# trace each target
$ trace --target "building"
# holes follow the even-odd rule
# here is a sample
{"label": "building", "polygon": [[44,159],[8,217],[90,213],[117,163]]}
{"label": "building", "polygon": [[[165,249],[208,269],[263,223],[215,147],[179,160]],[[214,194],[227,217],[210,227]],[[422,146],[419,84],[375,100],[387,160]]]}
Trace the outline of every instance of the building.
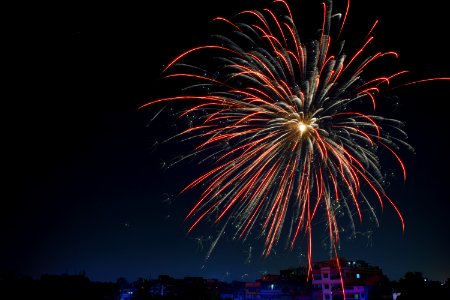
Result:
{"label": "building", "polygon": [[310,296],[312,287],[307,280],[307,272],[305,268],[291,268],[293,269],[281,270],[279,275],[268,274],[264,275],[259,279],[253,282],[233,282],[233,284],[226,289],[220,292],[221,299],[244,300],[250,299],[267,300],[310,300]]}
{"label": "building", "polygon": [[313,295],[313,299],[324,300],[343,299],[342,287],[344,288],[345,298],[349,300],[358,299],[367,300],[371,289],[382,279],[382,273],[380,268],[368,265],[366,262],[360,260],[354,261],[349,261],[343,258],[334,258],[334,259],[314,263],[312,273],[312,282],[314,290]]}
{"label": "building", "polygon": [[308,268],[302,267],[280,270],[279,274],[266,274],[254,281],[245,282],[235,281],[228,283],[215,279],[208,279],[193,276],[182,279],[176,279],[166,275],[161,275],[155,280],[132,286],[122,290],[120,295],[122,300],[131,299],[137,299],[140,292],[147,291],[149,295],[163,299],[211,299],[234,300],[321,300],[344,299],[344,294],[346,299],[368,300],[370,295],[376,295],[382,282],[383,276],[381,269],[360,260],[353,261],[342,258],[335,258],[325,261],[314,262],[312,266],[312,271],[308,274]]}

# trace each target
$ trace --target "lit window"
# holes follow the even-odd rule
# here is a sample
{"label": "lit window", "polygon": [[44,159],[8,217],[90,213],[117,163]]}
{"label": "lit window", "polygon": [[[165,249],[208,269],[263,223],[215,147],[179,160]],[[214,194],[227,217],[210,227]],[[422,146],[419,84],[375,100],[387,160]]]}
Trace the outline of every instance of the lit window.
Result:
{"label": "lit window", "polygon": [[359,273],[357,273],[356,276],[357,279],[361,279],[359,278],[361,277]]}

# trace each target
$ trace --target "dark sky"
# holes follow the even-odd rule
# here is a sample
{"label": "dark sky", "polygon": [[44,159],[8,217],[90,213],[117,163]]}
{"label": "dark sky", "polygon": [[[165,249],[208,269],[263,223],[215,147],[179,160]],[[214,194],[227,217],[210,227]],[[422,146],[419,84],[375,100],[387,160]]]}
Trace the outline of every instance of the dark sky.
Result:
{"label": "dark sky", "polygon": [[[6,90],[10,92],[3,99],[3,134],[4,166],[1,229],[0,271],[12,270],[18,273],[37,277],[44,273],[56,274],[85,272],[92,280],[113,280],[123,276],[133,281],[139,277],[153,278],[163,273],[178,277],[194,275],[225,280],[238,279],[256,279],[265,271],[273,273],[305,262],[303,249],[281,251],[265,259],[260,256],[258,241],[241,242],[224,239],[207,264],[202,268],[209,234],[214,233],[213,228],[187,235],[183,217],[195,201],[195,194],[174,196],[201,171],[198,165],[186,163],[168,170],[160,166],[172,156],[187,154],[175,143],[159,147],[153,145],[175,130],[172,119],[160,118],[148,125],[155,112],[137,110],[138,106],[152,99],[174,94],[173,87],[161,79],[162,67],[179,53],[206,41],[210,20],[218,15],[228,17],[244,9],[263,8],[268,1],[245,0],[209,1],[187,1],[148,1],[137,4],[110,2],[101,6],[70,1],[60,6],[25,6],[11,8],[4,44],[8,49]],[[403,154],[409,176],[406,183],[394,178],[388,192],[404,214],[407,230],[402,234],[400,222],[392,208],[388,206],[379,215],[381,225],[369,236],[361,235],[357,240],[342,240],[342,255],[350,259],[361,259],[381,267],[390,279],[397,279],[408,271],[420,271],[431,279],[444,280],[450,276],[449,205],[448,146],[448,107],[450,82],[432,82],[391,91],[389,99],[396,99],[398,106],[391,116],[404,121],[416,154]],[[392,50],[399,53],[398,68],[411,71],[411,79],[450,76],[448,36],[448,5],[436,0],[413,2],[404,0],[353,1],[346,30],[346,40],[364,36],[375,20],[380,19],[372,51]],[[293,3],[294,13],[307,25],[315,26],[320,18],[320,1],[304,0]],[[327,252],[318,239],[314,247],[314,260],[327,259]],[[386,168],[401,176],[400,170],[388,163]],[[251,263],[247,261],[250,246],[253,250]],[[335,5],[343,6],[345,1],[338,0]]]}

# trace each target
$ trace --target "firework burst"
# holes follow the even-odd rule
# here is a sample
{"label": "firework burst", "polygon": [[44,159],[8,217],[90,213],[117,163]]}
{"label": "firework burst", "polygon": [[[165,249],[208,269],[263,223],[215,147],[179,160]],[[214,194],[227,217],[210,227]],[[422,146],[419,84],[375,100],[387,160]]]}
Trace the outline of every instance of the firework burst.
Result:
{"label": "firework burst", "polygon": [[[300,237],[306,238],[308,246],[308,261],[311,269],[312,254],[313,220],[319,216],[326,216],[328,236],[332,251],[336,253],[341,228],[338,223],[338,215],[345,213],[353,229],[367,210],[376,219],[374,205],[389,204],[396,212],[404,230],[404,223],[402,215],[383,187],[384,178],[378,152],[384,148],[397,162],[402,176],[406,179],[405,167],[397,152],[402,147],[413,149],[404,141],[407,137],[402,128],[402,122],[376,114],[379,91],[390,84],[393,79],[408,72],[402,71],[380,76],[367,72],[369,66],[389,57],[397,58],[397,54],[391,51],[366,54],[368,46],[373,40],[371,34],[377,22],[368,31],[367,36],[359,48],[350,55],[344,53],[344,42],[340,40],[350,4],[342,14],[333,12],[331,0],[323,2],[323,21],[318,37],[306,43],[301,39],[288,4],[283,0],[275,0],[268,9],[243,11],[232,19],[214,18],[224,32],[213,36],[216,42],[188,50],[174,59],[164,70],[169,78],[185,78],[191,82],[180,96],[158,99],[145,104],[141,108],[160,103],[180,102],[189,104],[180,112],[180,116],[195,115],[195,124],[174,137],[197,144],[191,156],[202,157],[202,161],[212,161],[210,170],[187,185],[183,192],[201,185],[203,193],[185,218],[190,223],[189,232],[211,217],[221,228],[208,253],[207,258],[227,228],[233,229],[233,237],[246,240],[253,232],[265,238],[263,255],[269,255],[282,236],[287,238],[291,250]],[[189,63],[187,59],[201,55],[201,64]]]}

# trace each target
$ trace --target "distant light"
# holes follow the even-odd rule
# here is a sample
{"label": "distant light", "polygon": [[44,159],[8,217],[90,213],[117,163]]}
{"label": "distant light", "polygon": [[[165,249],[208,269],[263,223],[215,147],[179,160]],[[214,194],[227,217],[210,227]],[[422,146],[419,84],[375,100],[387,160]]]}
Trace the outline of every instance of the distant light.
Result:
{"label": "distant light", "polygon": [[274,288],[274,284],[271,284],[270,286],[272,291]]}
{"label": "distant light", "polygon": [[360,279],[360,274],[358,272],[356,275],[357,280],[358,279]]}

